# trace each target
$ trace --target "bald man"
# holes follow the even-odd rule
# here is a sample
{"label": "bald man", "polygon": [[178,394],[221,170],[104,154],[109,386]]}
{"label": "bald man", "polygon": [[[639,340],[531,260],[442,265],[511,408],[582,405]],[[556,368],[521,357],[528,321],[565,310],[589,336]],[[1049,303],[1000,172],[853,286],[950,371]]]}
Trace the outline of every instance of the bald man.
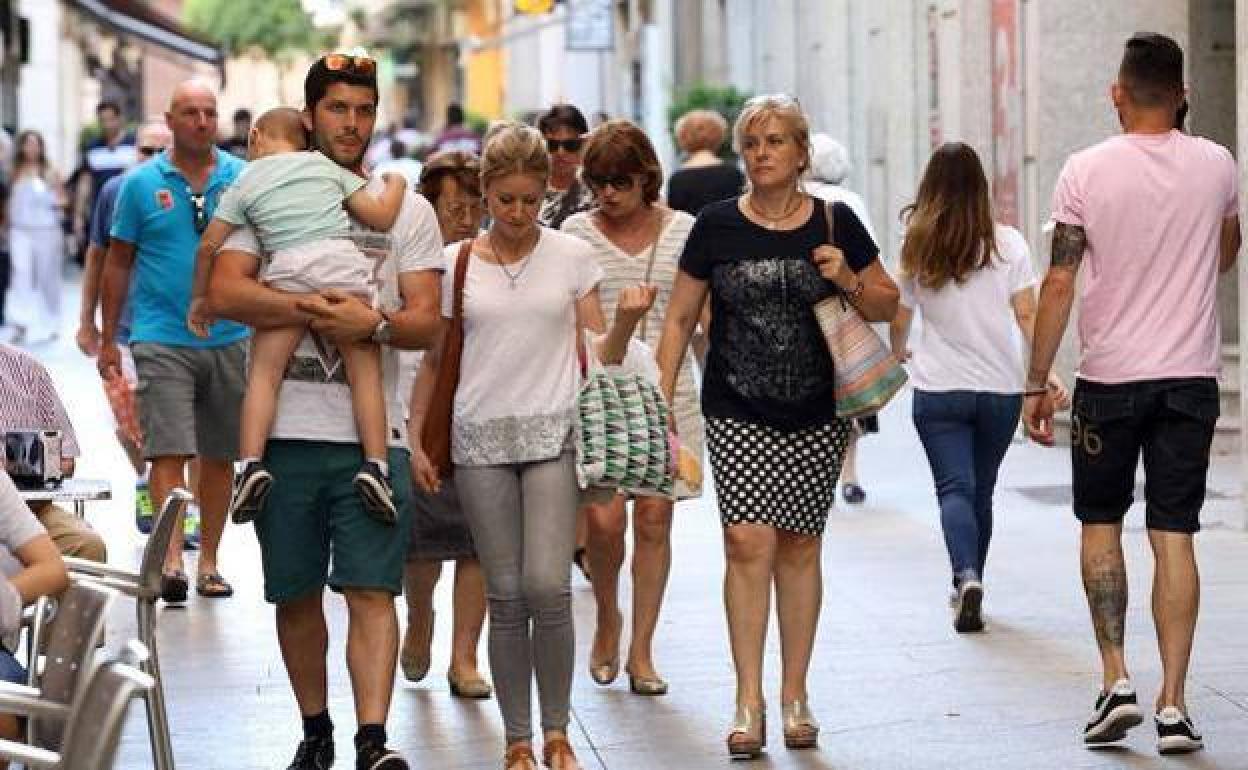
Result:
{"label": "bald man", "polygon": [[[195,254],[200,234],[212,217],[219,197],[243,168],[243,161],[216,148],[217,102],[213,89],[194,79],[176,87],[164,120],[172,136],[171,148],[127,173],[117,197],[101,286],[103,320],[97,366],[106,381],[121,374],[122,361],[117,336],[123,307],[128,299],[131,311],[130,346],[138,379],[138,413],[144,458],[150,462],[150,494],[158,508],[175,486],[187,487],[187,466],[194,457],[199,459],[198,495],[202,519],[201,549],[195,586],[201,597],[228,597],[234,591],[218,571],[218,554],[238,444],[239,411],[245,382],[244,361],[248,328],[230,321],[213,324],[206,339],[193,335],[186,326]],[[185,602],[190,585],[183,563],[182,526],[177,526],[166,557],[162,593],[166,602]]]}

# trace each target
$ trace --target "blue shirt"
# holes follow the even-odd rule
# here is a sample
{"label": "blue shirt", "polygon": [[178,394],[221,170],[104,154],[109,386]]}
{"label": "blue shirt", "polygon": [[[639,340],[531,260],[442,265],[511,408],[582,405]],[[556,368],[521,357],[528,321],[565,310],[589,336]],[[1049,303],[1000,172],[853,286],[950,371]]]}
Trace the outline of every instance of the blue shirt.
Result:
{"label": "blue shirt", "polygon": [[[109,179],[99,191],[92,213],[89,236],[90,244],[106,252],[108,248],[115,204],[124,176],[120,175]],[[116,340],[118,344],[126,346],[129,342],[131,321],[131,311],[128,293],[118,320]]]}
{"label": "blue shirt", "polygon": [[[246,338],[249,333],[247,327],[233,322],[219,321],[213,324],[208,338],[198,338],[186,326],[199,232],[196,227],[196,209],[187,180],[173,164],[166,150],[124,176],[114,211],[111,237],[136,245],[136,255],[129,296],[133,313],[130,343],[151,342],[174,346],[208,348],[225,346]],[[216,166],[203,192],[202,227],[210,221],[220,196],[243,168],[244,162],[225,152],[215,150]]]}

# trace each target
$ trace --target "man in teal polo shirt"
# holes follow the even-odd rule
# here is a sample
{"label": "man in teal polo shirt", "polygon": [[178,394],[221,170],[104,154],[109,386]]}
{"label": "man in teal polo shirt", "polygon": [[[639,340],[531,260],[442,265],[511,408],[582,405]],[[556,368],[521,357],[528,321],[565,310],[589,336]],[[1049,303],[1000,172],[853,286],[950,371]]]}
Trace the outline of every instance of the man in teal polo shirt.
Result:
{"label": "man in teal polo shirt", "polygon": [[[132,311],[131,346],[138,377],[139,407],[144,457],[151,462],[150,491],[158,507],[175,486],[187,487],[186,466],[193,457],[201,461],[197,488],[202,516],[202,539],[196,586],[201,596],[220,597],[232,595],[232,588],[218,573],[218,553],[238,446],[239,411],[245,384],[245,350],[248,328],[233,322],[217,322],[206,339],[193,335],[186,326],[196,247],[220,197],[242,169],[244,162],[216,148],[217,110],[215,93],[202,82],[191,80],[176,87],[165,119],[174,137],[171,148],[129,174],[118,195],[102,284],[102,343],[96,364],[106,378],[121,365],[115,338],[120,312],[129,292]],[[166,558],[162,594],[167,602],[185,602],[189,586],[182,560],[182,526],[177,527]]]}

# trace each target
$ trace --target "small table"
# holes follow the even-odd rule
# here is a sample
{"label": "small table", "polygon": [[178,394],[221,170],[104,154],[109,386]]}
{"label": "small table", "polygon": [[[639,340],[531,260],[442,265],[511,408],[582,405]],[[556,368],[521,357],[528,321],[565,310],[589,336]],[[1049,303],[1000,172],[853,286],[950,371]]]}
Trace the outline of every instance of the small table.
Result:
{"label": "small table", "polygon": [[111,483],[104,480],[96,480],[71,478],[65,480],[58,486],[52,488],[30,489],[18,488],[22,498],[29,503],[37,502],[72,503],[75,515],[81,517],[85,516],[85,506],[88,501],[111,500]]}

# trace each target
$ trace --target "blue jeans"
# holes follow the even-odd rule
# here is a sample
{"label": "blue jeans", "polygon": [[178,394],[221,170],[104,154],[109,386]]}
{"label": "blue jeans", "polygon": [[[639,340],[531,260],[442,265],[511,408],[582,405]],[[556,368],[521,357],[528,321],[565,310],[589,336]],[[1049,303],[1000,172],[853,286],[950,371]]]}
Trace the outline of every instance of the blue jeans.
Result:
{"label": "blue jeans", "polygon": [[993,526],[992,499],[999,468],[1018,424],[1023,396],[966,391],[928,392],[915,390],[913,400],[913,419],[931,468],[941,511],[941,521],[955,582],[973,572],[976,579],[982,579]]}

